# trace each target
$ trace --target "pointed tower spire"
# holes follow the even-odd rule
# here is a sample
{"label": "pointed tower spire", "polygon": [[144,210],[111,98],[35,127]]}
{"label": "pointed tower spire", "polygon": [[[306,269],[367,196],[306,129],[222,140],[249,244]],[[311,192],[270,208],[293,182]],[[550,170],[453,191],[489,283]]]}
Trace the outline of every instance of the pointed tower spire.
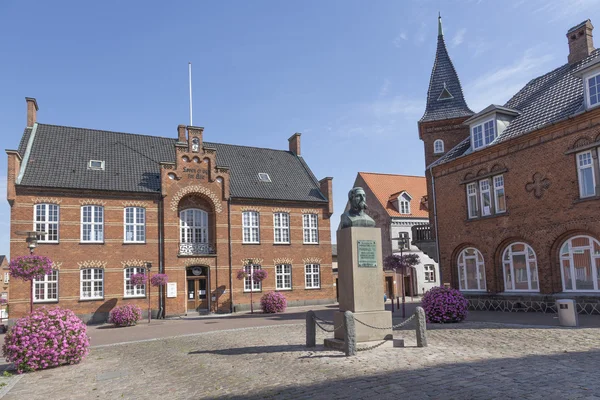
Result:
{"label": "pointed tower spire", "polygon": [[426,110],[420,122],[440,120],[471,116],[475,113],[467,106],[464,98],[460,81],[448,54],[444,40],[442,27],[441,14],[438,14],[438,38],[436,55],[431,75],[427,98]]}

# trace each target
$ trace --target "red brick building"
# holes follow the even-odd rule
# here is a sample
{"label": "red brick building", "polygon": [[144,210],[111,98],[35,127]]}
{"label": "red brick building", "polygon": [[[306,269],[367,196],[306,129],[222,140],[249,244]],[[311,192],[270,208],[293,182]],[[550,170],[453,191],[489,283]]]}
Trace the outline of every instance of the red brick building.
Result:
{"label": "red brick building", "polygon": [[[129,281],[130,274],[144,272],[150,264],[150,276],[160,271],[168,275],[169,285],[161,291],[151,286],[152,310],[161,315],[178,315],[202,312],[229,312],[249,308],[251,290],[255,304],[267,291],[283,291],[290,305],[317,304],[335,302],[331,268],[330,217],[333,211],[332,178],[316,179],[301,156],[299,133],[289,138],[289,151],[204,142],[203,128],[179,125],[176,139],[42,124],[35,119],[38,107],[35,99],[27,98],[27,125],[17,150],[8,150],[8,198],[11,208],[11,257],[28,253],[24,239],[16,231],[31,230],[42,231],[35,254],[50,256],[54,263],[54,273],[34,283],[34,307],[53,303],[71,309],[87,321],[104,321],[113,306],[132,303],[147,310],[149,288],[132,286]],[[11,284],[10,310],[12,318],[21,316],[28,311],[29,284],[14,280]],[[260,284],[236,280],[236,272],[243,268],[267,270],[268,278]]]}
{"label": "red brick building", "polygon": [[556,298],[573,298],[577,300],[579,312],[600,313],[600,171],[598,157],[600,146],[600,52],[593,47],[591,22],[587,20],[567,31],[568,51],[567,63],[531,81],[502,106],[493,104],[477,113],[470,110],[465,102],[459,80],[446,49],[440,23],[437,53],[431,77],[425,114],[419,122],[419,134],[424,143],[428,178],[428,191],[431,228],[414,227],[413,243],[439,260],[443,282],[459,289],[469,297],[473,309],[553,311]]}

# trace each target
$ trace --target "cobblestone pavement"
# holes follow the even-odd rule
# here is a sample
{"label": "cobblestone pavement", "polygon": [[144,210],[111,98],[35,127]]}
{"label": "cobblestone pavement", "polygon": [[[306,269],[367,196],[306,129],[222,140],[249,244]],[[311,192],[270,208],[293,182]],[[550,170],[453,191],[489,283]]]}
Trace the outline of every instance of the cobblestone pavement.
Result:
{"label": "cobblestone pavement", "polygon": [[[325,350],[322,345],[310,350],[304,346],[304,325],[274,326],[202,333],[198,335],[94,348],[83,364],[24,374],[4,399],[187,399],[212,398],[248,399],[400,399],[587,399],[600,398],[598,371],[600,330],[596,328],[576,329],[510,326],[498,324],[468,322],[428,330],[429,348],[416,348],[414,330],[396,332],[396,337],[405,337],[407,348],[393,348],[385,346],[347,358],[341,353]],[[326,336],[320,331],[318,343]]]}

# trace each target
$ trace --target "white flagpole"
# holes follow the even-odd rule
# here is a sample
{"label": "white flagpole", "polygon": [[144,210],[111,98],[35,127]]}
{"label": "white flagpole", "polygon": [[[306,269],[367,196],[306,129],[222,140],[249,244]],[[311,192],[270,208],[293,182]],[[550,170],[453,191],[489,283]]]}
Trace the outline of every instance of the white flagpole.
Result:
{"label": "white flagpole", "polygon": [[192,63],[190,62],[188,63],[189,67],[189,105],[190,111],[189,109],[190,115],[190,126],[193,126],[192,111]]}

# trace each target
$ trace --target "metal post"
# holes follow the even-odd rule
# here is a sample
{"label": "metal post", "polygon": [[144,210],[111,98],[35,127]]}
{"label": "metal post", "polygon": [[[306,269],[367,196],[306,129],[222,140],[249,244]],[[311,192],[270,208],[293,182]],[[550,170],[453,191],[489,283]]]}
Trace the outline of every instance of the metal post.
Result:
{"label": "metal post", "polygon": [[310,310],[306,314],[306,347],[316,347],[316,330],[315,315],[314,311]]}
{"label": "metal post", "polygon": [[416,307],[415,313],[416,315],[416,331],[417,347],[427,347],[426,328],[426,316],[423,307]]}
{"label": "metal post", "polygon": [[402,269],[402,318],[404,319],[406,318],[405,307],[405,294],[404,279],[406,271],[406,269],[403,257],[403,249],[405,241],[403,240],[402,239],[400,249],[401,253]]}
{"label": "metal post", "polygon": [[151,320],[151,299],[150,280],[150,271],[148,268],[147,275],[147,289],[146,287],[148,294],[148,324],[150,324]]}
{"label": "metal post", "polygon": [[356,355],[356,336],[355,323],[353,314],[349,311],[344,311],[344,351],[346,356],[352,356]]}

